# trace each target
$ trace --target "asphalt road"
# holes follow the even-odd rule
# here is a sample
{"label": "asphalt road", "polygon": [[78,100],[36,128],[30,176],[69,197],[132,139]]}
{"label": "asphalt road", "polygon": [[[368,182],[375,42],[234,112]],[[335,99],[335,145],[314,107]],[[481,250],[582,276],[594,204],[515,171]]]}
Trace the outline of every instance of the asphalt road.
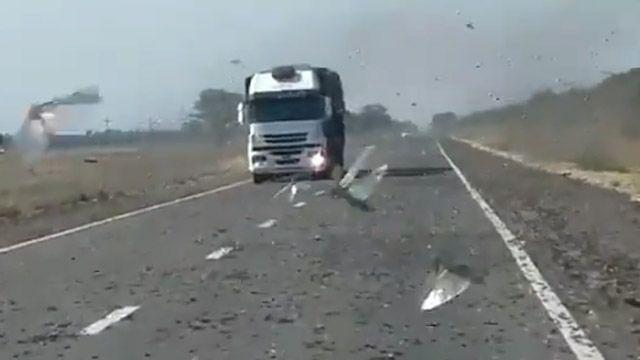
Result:
{"label": "asphalt road", "polygon": [[[333,184],[328,181],[313,181],[310,189],[299,192],[294,202],[306,202],[304,207],[294,208],[285,195],[271,198],[285,183],[244,184],[212,194],[121,219],[0,254],[0,359],[309,359],[587,359],[576,355],[540,300],[494,226],[453,170],[422,176],[385,178],[370,199],[371,211],[364,211],[328,194]],[[448,167],[435,142],[424,139],[403,139],[376,149],[370,165],[387,164],[391,167]],[[437,258],[446,267],[464,266],[473,284],[454,300],[427,312],[419,310],[433,282],[427,280]],[[112,311],[132,306],[133,313],[103,329],[94,327]],[[208,254],[227,246],[231,251],[219,259],[207,259]],[[273,218],[275,226],[262,229],[257,225]]]}

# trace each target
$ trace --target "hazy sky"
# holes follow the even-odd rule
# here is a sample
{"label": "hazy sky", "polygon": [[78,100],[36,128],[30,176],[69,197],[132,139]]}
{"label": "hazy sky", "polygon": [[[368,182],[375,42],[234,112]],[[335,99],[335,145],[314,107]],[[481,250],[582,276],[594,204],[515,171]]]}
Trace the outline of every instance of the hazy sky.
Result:
{"label": "hazy sky", "polygon": [[[302,0],[244,0],[226,1],[204,0],[104,1],[70,0],[1,0],[0,23],[0,131],[13,132],[18,128],[28,104],[66,93],[87,85],[100,85],[105,101],[100,106],[73,111],[64,125],[66,129],[100,129],[105,115],[112,119],[115,127],[130,128],[140,126],[151,116],[170,122],[189,110],[199,91],[207,87],[221,87],[240,92],[243,77],[250,72],[278,64],[304,62],[336,68],[343,77],[349,107],[355,109],[369,102],[380,102],[388,106],[395,116],[425,124],[434,112],[449,110],[464,113],[522,99],[545,87],[561,90],[569,81],[581,86],[593,84],[604,77],[607,71],[619,72],[640,65],[640,0],[540,0],[524,1],[502,0],[425,0],[421,1],[343,0],[306,1]],[[234,58],[243,59],[246,69],[229,64]],[[466,26],[470,21],[475,29]]]}

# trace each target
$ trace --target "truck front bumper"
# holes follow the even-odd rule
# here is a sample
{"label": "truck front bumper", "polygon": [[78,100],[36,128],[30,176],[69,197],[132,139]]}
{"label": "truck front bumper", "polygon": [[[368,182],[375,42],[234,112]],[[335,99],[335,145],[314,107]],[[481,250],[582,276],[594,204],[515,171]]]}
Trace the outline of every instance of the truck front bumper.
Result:
{"label": "truck front bumper", "polygon": [[249,151],[249,172],[256,174],[272,174],[295,173],[317,173],[325,171],[328,165],[328,160],[325,152],[322,146],[308,148],[303,150],[298,154],[282,154],[278,151],[268,150],[270,151]]}

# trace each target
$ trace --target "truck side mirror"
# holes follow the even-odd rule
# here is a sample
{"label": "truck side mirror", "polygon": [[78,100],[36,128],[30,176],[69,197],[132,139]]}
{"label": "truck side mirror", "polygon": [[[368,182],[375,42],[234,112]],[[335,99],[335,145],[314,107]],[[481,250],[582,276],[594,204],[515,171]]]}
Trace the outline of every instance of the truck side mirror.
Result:
{"label": "truck side mirror", "polygon": [[237,120],[240,125],[243,125],[245,122],[244,109],[245,111],[245,104],[244,102],[240,102],[237,106]]}

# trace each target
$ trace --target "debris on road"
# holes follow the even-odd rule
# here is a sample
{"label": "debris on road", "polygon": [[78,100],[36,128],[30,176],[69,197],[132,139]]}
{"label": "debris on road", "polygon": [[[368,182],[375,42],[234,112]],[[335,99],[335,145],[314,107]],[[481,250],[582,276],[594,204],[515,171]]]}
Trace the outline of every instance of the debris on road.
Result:
{"label": "debris on road", "polygon": [[461,276],[445,268],[441,268],[441,270],[437,264],[435,279],[431,280],[433,286],[421,306],[421,311],[427,311],[432,310],[448,302],[467,290],[471,283],[469,279]]}
{"label": "debris on road", "polygon": [[[379,167],[371,171],[364,169],[368,158],[375,148],[375,146],[367,146],[359,155],[356,160],[348,170],[338,184],[338,187],[333,189],[333,194],[346,200],[352,205],[367,211],[372,210],[366,202],[373,192],[375,187],[382,179],[385,175],[388,169],[386,164]],[[358,179],[358,175],[363,172],[368,174],[362,178]]]}
{"label": "debris on road", "polygon": [[306,182],[297,182],[293,178],[292,180],[275,193],[275,194],[271,197],[275,199],[285,192],[290,191],[288,201],[293,203],[297,194],[301,191],[305,191],[310,189],[311,185]]}
{"label": "debris on road", "polygon": [[73,339],[77,338],[77,334],[68,333],[67,329],[71,324],[71,322],[65,322],[56,324],[52,322],[46,323],[48,330],[44,333],[33,335],[25,339],[18,340],[17,343],[22,345],[29,344],[37,344],[41,346],[46,346],[47,344],[55,342],[62,339]]}
{"label": "debris on road", "polygon": [[306,202],[302,201],[300,202],[298,202],[293,205],[294,208],[301,208],[305,206],[306,206]]}
{"label": "debris on road", "polygon": [[279,190],[272,196],[273,199],[277,198],[279,196],[290,189],[291,189],[294,183],[293,180],[292,180]]}
{"label": "debris on road", "polygon": [[86,163],[98,163],[98,159],[95,157],[87,157],[83,159],[83,162]]}
{"label": "debris on road", "polygon": [[273,219],[270,219],[258,224],[259,229],[260,228],[264,228],[262,229],[270,228],[276,225],[277,224],[277,220]]}
{"label": "debris on road", "polygon": [[206,260],[218,260],[232,252],[234,248],[229,246],[225,246],[218,249],[209,254],[206,258]]}
{"label": "debris on road", "polygon": [[355,199],[359,201],[365,202],[372,194],[374,190],[376,185],[380,182],[386,173],[388,168],[387,164],[386,164],[379,167],[374,170],[368,175],[361,179],[359,179],[353,182],[352,183],[347,190],[350,195]]}
{"label": "debris on road", "polygon": [[295,200],[296,195],[301,191],[305,191],[310,189],[311,188],[310,184],[309,184],[305,182],[300,182],[302,183],[294,183],[291,185],[291,189],[289,197],[289,202],[293,203],[292,202]]}
{"label": "debris on road", "polygon": [[466,24],[466,27],[469,29],[474,30],[475,28],[474,24],[471,22],[470,22]]}
{"label": "debris on road", "polygon": [[326,194],[326,191],[324,190],[318,190],[320,191],[316,191],[313,195],[317,197],[322,196]]}
{"label": "debris on road", "polygon": [[356,178],[358,174],[364,167],[368,158],[375,148],[375,146],[371,145],[366,147],[359,155],[343,177],[339,182],[339,186],[343,188],[348,188],[351,184]]}
{"label": "debris on road", "polygon": [[296,196],[298,192],[298,188],[294,183],[291,187],[291,189],[290,194],[288,199],[291,204],[295,199],[295,195]]}

